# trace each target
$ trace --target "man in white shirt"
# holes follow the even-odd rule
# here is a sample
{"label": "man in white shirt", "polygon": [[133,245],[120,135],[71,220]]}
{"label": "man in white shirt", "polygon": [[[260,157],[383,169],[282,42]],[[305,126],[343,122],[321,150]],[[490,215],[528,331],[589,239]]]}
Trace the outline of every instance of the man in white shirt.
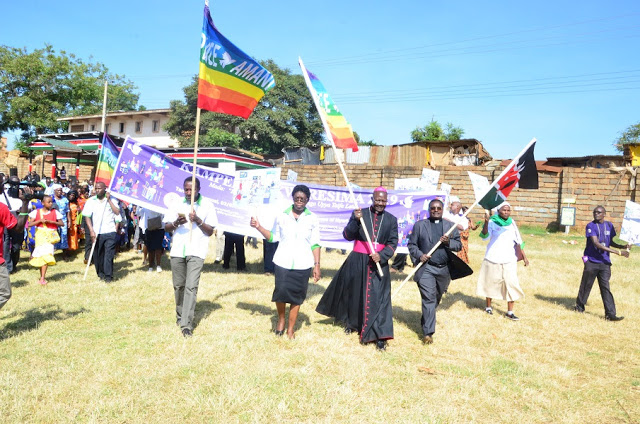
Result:
{"label": "man in white shirt", "polygon": [[121,222],[120,210],[117,204],[110,198],[110,194],[106,192],[106,186],[102,181],[95,184],[96,195],[88,199],[83,210],[83,215],[90,233],[92,243],[95,243],[93,259],[98,277],[106,283],[111,283],[113,279],[113,268],[116,246],[117,229],[116,227],[117,223]]}
{"label": "man in white shirt", "polygon": [[[192,188],[192,178],[188,177],[183,184],[185,199],[181,202],[176,202],[171,205],[169,211],[165,216],[165,231],[173,233],[170,256],[176,308],[176,323],[180,328],[185,339],[192,336],[194,316],[199,282],[205,258],[208,250],[209,238],[212,234],[217,223],[216,213],[213,204],[199,195],[200,187],[199,179],[195,179],[195,187]],[[194,202],[192,206],[191,202],[192,189],[194,193]]]}

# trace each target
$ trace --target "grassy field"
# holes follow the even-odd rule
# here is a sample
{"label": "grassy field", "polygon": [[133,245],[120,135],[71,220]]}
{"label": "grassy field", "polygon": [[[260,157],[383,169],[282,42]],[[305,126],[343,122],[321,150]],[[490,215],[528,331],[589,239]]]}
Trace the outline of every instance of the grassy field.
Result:
{"label": "grassy field", "polygon": [[[354,422],[463,423],[469,422],[540,423],[624,423],[640,421],[640,344],[638,340],[640,294],[638,250],[629,260],[614,256],[612,287],[619,314],[627,317],[619,323],[605,322],[597,282],[584,315],[571,311],[582,274],[582,236],[525,234],[530,267],[518,266],[526,300],[515,303],[520,322],[505,320],[506,302],[494,301],[494,316],[483,313],[484,300],[475,295],[475,276],[453,282],[438,311],[435,344],[425,347],[420,341],[420,299],[415,283],[408,283],[394,301],[395,338],[384,353],[358,343],[357,335],[346,336],[340,327],[314,311],[321,295],[345,257],[335,252],[322,254],[323,277],[318,284],[310,284],[307,301],[302,307],[295,341],[275,337],[271,331],[275,323],[275,307],[270,301],[274,279],[262,274],[262,249],[247,249],[249,273],[226,272],[209,257],[200,284],[194,338],[184,340],[175,324],[173,292],[167,258],[163,273],[147,273],[138,254],[130,251],[116,256],[116,281],[110,285],[99,282],[92,268],[86,281],[82,281],[83,261],[62,262],[50,269],[48,286],[39,287],[37,270],[27,268],[25,256],[18,272],[12,276],[13,297],[0,313],[0,410],[3,423],[62,422],[168,423],[187,422]],[[477,272],[485,249],[476,236],[472,236],[471,265]],[[393,276],[393,289],[399,285],[403,276]],[[578,240],[575,246],[561,241]]]}

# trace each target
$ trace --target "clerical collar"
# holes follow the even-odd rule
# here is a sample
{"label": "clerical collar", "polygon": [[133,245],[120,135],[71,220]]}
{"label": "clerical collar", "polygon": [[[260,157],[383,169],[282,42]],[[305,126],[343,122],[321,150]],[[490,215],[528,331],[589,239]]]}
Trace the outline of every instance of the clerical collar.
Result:
{"label": "clerical collar", "polygon": [[437,224],[440,223],[441,220],[440,219],[436,219],[429,217],[429,220],[433,223]]}
{"label": "clerical collar", "polygon": [[380,215],[384,213],[384,209],[382,212],[377,212],[374,207],[373,205],[371,206],[370,207],[370,211],[373,213],[378,214]]}

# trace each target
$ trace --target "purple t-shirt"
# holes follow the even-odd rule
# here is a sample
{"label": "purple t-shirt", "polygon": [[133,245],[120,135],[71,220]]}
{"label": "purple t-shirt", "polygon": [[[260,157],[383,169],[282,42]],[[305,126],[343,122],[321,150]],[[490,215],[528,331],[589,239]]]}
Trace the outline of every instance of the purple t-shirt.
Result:
{"label": "purple t-shirt", "polygon": [[586,226],[586,238],[587,236],[586,246],[584,251],[584,255],[587,256],[590,262],[611,264],[610,257],[610,253],[596,248],[591,239],[592,236],[596,236],[599,242],[609,248],[612,239],[616,234],[613,224],[611,222],[605,221],[600,224],[593,221]]}

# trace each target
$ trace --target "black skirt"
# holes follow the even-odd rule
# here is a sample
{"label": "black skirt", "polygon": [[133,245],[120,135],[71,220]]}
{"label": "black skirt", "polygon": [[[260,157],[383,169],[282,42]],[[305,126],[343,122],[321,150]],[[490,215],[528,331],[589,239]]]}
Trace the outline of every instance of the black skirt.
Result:
{"label": "black skirt", "polygon": [[159,229],[157,230],[147,230],[145,233],[145,238],[144,242],[147,247],[148,251],[162,250],[162,244],[164,236],[164,229]]}
{"label": "black skirt", "polygon": [[288,270],[275,264],[275,287],[272,298],[272,302],[289,303],[293,305],[301,305],[306,298],[310,275],[311,275],[311,268],[303,270]]}

